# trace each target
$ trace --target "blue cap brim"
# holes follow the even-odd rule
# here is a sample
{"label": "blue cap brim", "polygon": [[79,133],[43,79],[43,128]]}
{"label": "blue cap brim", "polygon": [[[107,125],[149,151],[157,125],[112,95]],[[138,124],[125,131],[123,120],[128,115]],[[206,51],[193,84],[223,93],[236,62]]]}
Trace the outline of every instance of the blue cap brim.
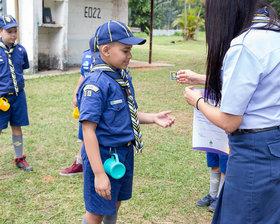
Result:
{"label": "blue cap brim", "polygon": [[124,39],[118,40],[116,41],[118,42],[129,45],[141,45],[145,44],[146,40],[146,39],[138,37],[132,36],[134,37],[129,37]]}
{"label": "blue cap brim", "polygon": [[2,29],[6,30],[13,27],[18,27],[18,24],[16,23],[10,23],[2,27]]}

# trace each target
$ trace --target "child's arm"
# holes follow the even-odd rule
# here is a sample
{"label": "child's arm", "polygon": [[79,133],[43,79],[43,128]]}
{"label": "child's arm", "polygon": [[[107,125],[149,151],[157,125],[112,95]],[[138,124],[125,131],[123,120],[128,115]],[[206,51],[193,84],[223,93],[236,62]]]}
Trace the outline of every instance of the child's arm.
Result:
{"label": "child's arm", "polygon": [[149,113],[137,112],[138,118],[139,118],[139,122],[143,124],[150,124],[154,123],[158,125],[158,126],[165,127],[163,128],[169,127],[175,122],[175,118],[168,115],[172,112],[170,111],[163,111],[165,112],[155,113]]}
{"label": "child's arm", "polygon": [[86,152],[93,172],[95,176],[94,185],[95,183],[95,190],[99,195],[107,200],[111,200],[111,186],[110,181],[107,175],[104,170],[103,165],[100,154],[98,141],[96,136],[95,131],[97,124],[89,121],[83,121],[82,126],[84,140]]}
{"label": "child's arm", "polygon": [[79,88],[84,79],[82,75],[81,75],[77,84],[76,88],[74,92],[73,101],[73,107],[76,108],[77,106],[77,100],[76,95]]}
{"label": "child's arm", "polygon": [[182,84],[199,85],[205,85],[206,79],[206,75],[202,75],[194,72],[190,70],[181,70],[177,72],[177,82],[181,83]]}

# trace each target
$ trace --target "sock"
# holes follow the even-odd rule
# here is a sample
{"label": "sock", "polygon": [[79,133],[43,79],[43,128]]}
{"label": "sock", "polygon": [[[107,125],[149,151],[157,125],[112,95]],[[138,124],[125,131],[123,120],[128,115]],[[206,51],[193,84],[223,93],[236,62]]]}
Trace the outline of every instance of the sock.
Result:
{"label": "sock", "polygon": [[85,219],[85,217],[83,217],[82,224],[88,224],[88,223]]}
{"label": "sock", "polygon": [[116,224],[117,222],[117,213],[114,215],[108,216],[104,216],[103,221],[104,224]]}
{"label": "sock", "polygon": [[12,135],[12,140],[14,148],[15,154],[15,158],[18,158],[22,156],[23,154],[23,136],[21,135]]}
{"label": "sock", "polygon": [[220,192],[225,180],[225,177],[223,176],[221,176],[219,185],[219,189],[218,192],[217,197],[219,197]]}
{"label": "sock", "polygon": [[76,159],[76,163],[78,164],[82,164],[82,160],[81,156],[77,156]]}
{"label": "sock", "polygon": [[220,171],[218,171],[216,172],[211,169],[210,176],[210,195],[212,198],[216,198],[218,194],[218,191],[220,183],[220,179],[221,175]]}

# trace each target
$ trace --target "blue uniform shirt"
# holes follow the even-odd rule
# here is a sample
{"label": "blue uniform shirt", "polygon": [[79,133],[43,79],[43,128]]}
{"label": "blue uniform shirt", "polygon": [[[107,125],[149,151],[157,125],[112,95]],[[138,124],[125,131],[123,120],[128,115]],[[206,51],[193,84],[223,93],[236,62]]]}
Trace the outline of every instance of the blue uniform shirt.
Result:
{"label": "blue uniform shirt", "polygon": [[279,91],[280,87],[280,32],[261,30],[256,30],[252,29],[242,34],[233,40],[223,62],[222,75],[222,80],[223,84],[222,88],[221,111],[227,113],[235,115],[244,115],[239,129],[245,129],[263,128],[280,125],[280,95]]}
{"label": "blue uniform shirt", "polygon": [[87,50],[83,52],[81,68],[81,72],[80,72],[81,74],[84,78],[87,77],[90,72],[90,70],[91,66],[95,59],[92,54],[90,49]]}
{"label": "blue uniform shirt", "polygon": [[[109,73],[106,71],[104,72],[97,70],[85,78],[78,91],[77,96],[77,102],[80,113],[79,120],[81,122],[87,120],[98,124],[96,130],[96,134],[99,144],[108,147],[116,147],[124,145],[135,139],[128,106],[126,96],[120,85],[115,80],[105,73]],[[132,79],[130,76],[128,79],[132,95],[133,95],[136,108],[137,108],[133,86],[131,81]],[[120,78],[120,70],[115,72],[111,72],[111,76],[115,78]],[[98,57],[93,65],[102,64],[106,64]]]}
{"label": "blue uniform shirt", "polygon": [[[12,60],[14,67],[19,91],[23,90],[24,86],[23,70],[29,68],[29,65],[27,53],[25,49],[22,45],[18,44],[17,44],[12,54]],[[15,90],[12,78],[8,61],[8,57],[3,48],[0,47],[0,95],[6,94],[11,92],[15,92]],[[1,42],[3,40],[1,39],[0,39]]]}

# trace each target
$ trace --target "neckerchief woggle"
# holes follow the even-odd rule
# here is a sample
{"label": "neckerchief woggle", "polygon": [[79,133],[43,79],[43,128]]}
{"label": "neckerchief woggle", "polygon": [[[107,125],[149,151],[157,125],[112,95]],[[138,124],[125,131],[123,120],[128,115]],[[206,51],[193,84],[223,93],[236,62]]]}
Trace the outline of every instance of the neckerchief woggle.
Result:
{"label": "neckerchief woggle", "polygon": [[10,49],[6,47],[6,46],[1,40],[0,43],[0,47],[3,48],[4,52],[7,54],[9,66],[13,82],[15,90],[16,95],[18,95],[19,90],[18,87],[16,77],[14,66],[12,62],[12,59],[11,59],[13,51],[14,51],[16,44],[16,43],[12,45],[12,47]]}
{"label": "neckerchief woggle", "polygon": [[[127,97],[127,101],[129,108],[130,115],[133,128],[133,131],[135,139],[135,143],[136,153],[141,152],[142,152],[143,148],[142,134],[140,128],[139,120],[137,115],[137,111],[135,105],[133,97],[130,91],[130,86],[128,80],[126,76],[126,71],[123,69],[119,71],[117,71],[108,65],[106,64],[98,64],[94,66],[93,65],[92,71],[99,70],[100,70],[107,73],[104,74],[106,74],[112,78],[121,86],[125,93]],[[112,74],[119,74],[119,78],[117,78]]]}
{"label": "neckerchief woggle", "polygon": [[[267,7],[265,7],[263,8],[256,13],[252,21],[252,26],[253,24],[262,23],[267,23],[267,25],[270,21],[269,13],[267,9]],[[279,27],[280,29],[280,21],[278,20],[274,21],[273,20],[272,24]]]}

